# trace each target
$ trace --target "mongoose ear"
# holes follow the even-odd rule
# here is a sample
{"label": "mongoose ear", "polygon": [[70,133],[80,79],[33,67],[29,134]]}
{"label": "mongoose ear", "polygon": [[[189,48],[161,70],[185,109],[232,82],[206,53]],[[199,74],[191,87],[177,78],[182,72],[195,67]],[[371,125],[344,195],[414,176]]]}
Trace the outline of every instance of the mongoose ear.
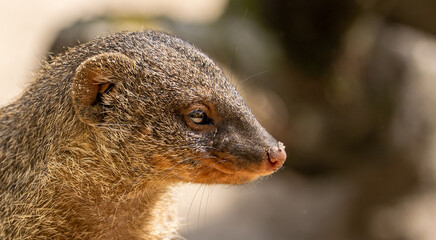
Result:
{"label": "mongoose ear", "polygon": [[73,106],[78,117],[83,122],[90,125],[94,125],[102,122],[103,118],[103,106],[99,100],[100,99],[99,95],[105,92],[111,84],[115,84],[124,79],[132,72],[135,66],[134,60],[121,53],[105,53],[88,58],[88,59],[81,63],[81,64],[76,70],[72,83],[72,96]]}

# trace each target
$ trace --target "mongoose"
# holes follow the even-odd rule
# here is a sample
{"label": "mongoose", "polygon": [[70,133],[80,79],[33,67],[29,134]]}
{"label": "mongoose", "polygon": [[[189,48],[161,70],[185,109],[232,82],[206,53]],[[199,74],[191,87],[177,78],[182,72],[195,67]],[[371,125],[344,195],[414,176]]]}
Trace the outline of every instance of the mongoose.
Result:
{"label": "mongoose", "polygon": [[168,34],[152,31],[113,34],[73,48],[45,62],[37,77],[16,101],[0,109],[0,239],[169,239],[176,235],[176,225],[171,211],[172,199],[169,193],[172,186],[180,182],[211,184],[242,184],[272,173],[281,167],[287,157],[283,144],[275,140],[256,120],[233,85],[228,81],[220,68],[206,55],[188,43]]}

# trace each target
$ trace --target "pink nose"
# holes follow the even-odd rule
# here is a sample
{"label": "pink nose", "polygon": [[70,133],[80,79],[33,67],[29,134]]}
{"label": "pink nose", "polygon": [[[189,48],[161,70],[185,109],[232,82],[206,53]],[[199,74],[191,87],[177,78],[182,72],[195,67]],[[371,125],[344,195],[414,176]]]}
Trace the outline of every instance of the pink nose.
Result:
{"label": "pink nose", "polygon": [[267,161],[266,167],[268,171],[276,171],[281,168],[281,167],[285,161],[287,156],[285,150],[285,146],[280,141],[277,146],[270,147],[267,151],[268,163]]}

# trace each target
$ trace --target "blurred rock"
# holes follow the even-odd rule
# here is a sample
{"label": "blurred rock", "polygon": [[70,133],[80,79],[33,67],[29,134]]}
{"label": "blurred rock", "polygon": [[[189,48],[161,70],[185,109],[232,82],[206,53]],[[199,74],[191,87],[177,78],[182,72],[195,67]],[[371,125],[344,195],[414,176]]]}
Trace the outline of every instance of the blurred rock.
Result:
{"label": "blurred rock", "polygon": [[391,130],[390,138],[397,152],[407,159],[413,168],[404,169],[404,177],[407,173],[416,172],[416,184],[407,195],[395,199],[387,206],[379,206],[372,223],[373,236],[377,239],[399,239],[422,240],[433,239],[436,234],[435,224],[436,218],[435,210],[436,194],[436,140],[436,116],[434,109],[436,102],[436,38],[406,27],[392,26],[383,31],[381,48],[395,53],[396,58],[401,60],[405,63],[401,71],[404,81],[398,95],[394,121]]}
{"label": "blurred rock", "polygon": [[403,0],[357,0],[356,2],[360,4],[364,8],[378,13],[393,21],[408,25],[426,32],[436,34],[436,24],[434,12],[436,8],[436,1],[432,0],[417,0],[413,1]]}

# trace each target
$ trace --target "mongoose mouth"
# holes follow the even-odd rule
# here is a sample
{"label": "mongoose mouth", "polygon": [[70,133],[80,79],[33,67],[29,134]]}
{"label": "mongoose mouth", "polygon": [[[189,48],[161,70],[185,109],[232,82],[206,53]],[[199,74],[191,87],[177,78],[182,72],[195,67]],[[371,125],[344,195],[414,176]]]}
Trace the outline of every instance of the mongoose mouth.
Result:
{"label": "mongoose mouth", "polygon": [[281,168],[286,159],[286,153],[284,150],[284,146],[280,141],[278,146],[271,147],[265,152],[265,156],[260,163],[252,163],[248,160],[239,158],[229,153],[215,152],[212,154],[218,158],[207,158],[201,160],[205,166],[195,180],[196,182],[207,183],[234,184],[243,184],[254,180],[258,178],[272,174]]}

